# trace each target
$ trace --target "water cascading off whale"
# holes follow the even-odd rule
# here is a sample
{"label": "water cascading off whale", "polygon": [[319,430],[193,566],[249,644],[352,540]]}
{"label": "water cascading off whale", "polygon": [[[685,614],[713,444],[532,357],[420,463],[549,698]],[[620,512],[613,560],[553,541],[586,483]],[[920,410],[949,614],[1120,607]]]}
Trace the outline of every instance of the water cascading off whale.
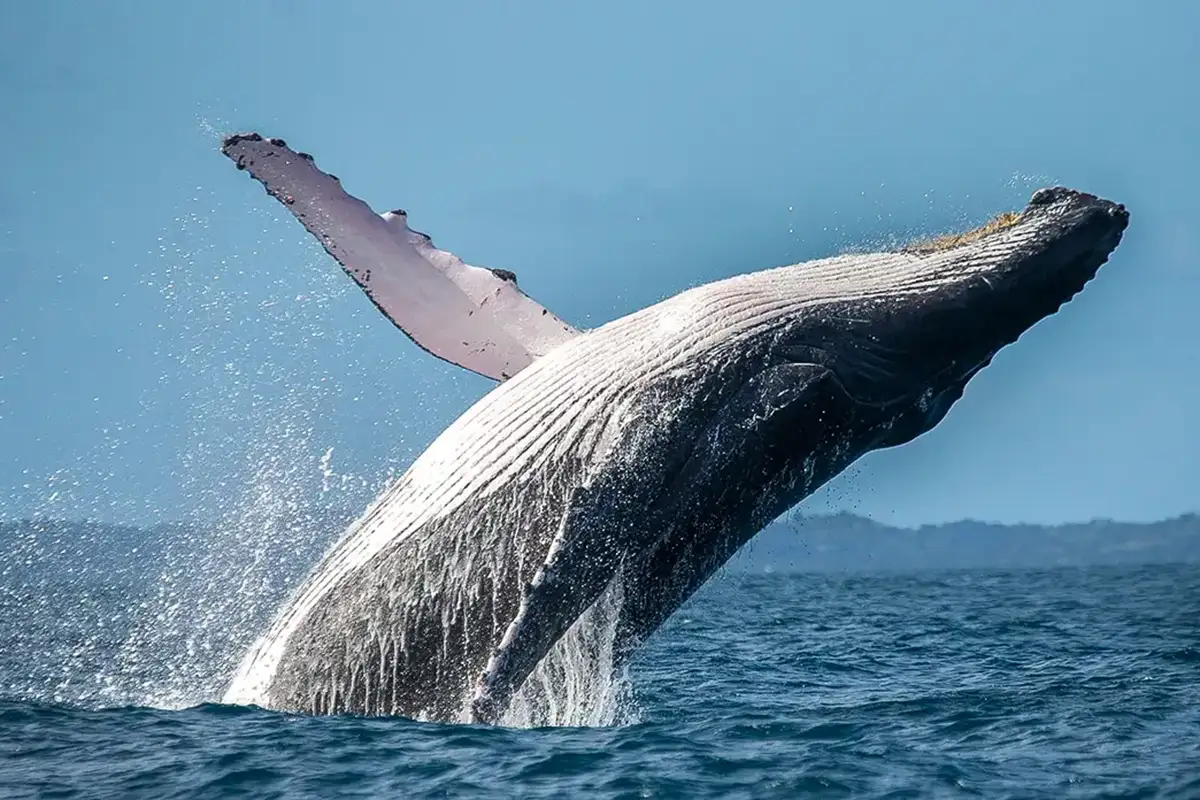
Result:
{"label": "water cascading off whale", "polygon": [[250,134],[227,137],[222,150],[297,217],[395,325],[430,353],[501,382],[442,433],[327,553],[243,660],[224,700],[295,712],[389,714],[444,721],[501,722],[517,691],[578,619],[611,598],[610,668],[620,663],[754,534],[870,450],[905,444],[935,426],[993,355],[1080,292],[1118,244],[1129,219],[1123,206],[1065,188],[1039,189],[1022,212],[1004,215],[978,230],[890,252],[847,255],[745,274],[695,288],[590,331],[577,331],[524,294],[509,271],[471,267],[409,227],[403,210],[378,215],[281,140]]}

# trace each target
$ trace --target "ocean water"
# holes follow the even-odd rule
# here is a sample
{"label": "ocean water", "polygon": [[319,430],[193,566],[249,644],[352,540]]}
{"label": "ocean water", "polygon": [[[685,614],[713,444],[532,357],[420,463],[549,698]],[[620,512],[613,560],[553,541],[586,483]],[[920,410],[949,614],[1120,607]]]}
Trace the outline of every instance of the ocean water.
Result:
{"label": "ocean water", "polygon": [[[1200,797],[1200,565],[1041,570],[719,576],[690,601],[640,653],[629,674],[633,697],[620,725],[589,728],[510,729],[424,724],[401,719],[308,718],[206,703],[176,710],[106,706],[95,684],[122,680],[105,667],[123,610],[93,595],[84,608],[64,590],[58,606],[0,590],[0,797],[160,798],[285,797],[922,797]],[[36,619],[54,607],[55,625]]]}

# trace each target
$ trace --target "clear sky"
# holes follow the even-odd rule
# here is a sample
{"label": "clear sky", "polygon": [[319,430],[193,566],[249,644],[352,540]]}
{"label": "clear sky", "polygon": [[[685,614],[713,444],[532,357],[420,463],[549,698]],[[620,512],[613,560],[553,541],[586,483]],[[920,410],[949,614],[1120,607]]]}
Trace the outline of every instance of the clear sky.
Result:
{"label": "clear sky", "polygon": [[1133,223],[1115,258],[1078,299],[1003,353],[934,432],[906,447],[870,456],[812,501],[811,509],[845,508],[903,524],[959,518],[1054,521],[1105,516],[1140,520],[1200,509],[1200,360],[1197,356],[1200,228],[1200,5],[1190,2],[747,2],[323,2],[292,0],[187,3],[45,1],[0,5],[0,517],[40,514],[145,522],[327,504],[361,507],[390,470],[400,470],[490,384],[420,352],[372,308],[295,221],[217,153],[218,133],[249,129],[288,139],[378,209],[406,207],[414,226],[471,262],[512,269],[531,295],[577,325],[595,325],[713,278],[963,226],[1023,203],[1036,186],[1063,182],[1128,204]]}

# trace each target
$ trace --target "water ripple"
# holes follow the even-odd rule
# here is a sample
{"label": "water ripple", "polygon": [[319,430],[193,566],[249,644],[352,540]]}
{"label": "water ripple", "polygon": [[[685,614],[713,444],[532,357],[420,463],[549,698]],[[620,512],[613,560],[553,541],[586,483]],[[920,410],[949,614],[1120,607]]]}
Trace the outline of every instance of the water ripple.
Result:
{"label": "water ripple", "polygon": [[[359,797],[944,797],[1200,797],[1200,568],[1181,567],[859,576],[782,576],[721,579],[694,598],[640,654],[633,667],[640,721],[623,727],[512,729],[424,724],[401,719],[310,718],[210,703],[182,710],[86,707],[0,694],[0,796],[84,798]],[[0,686],[24,686],[37,652],[0,655]]]}

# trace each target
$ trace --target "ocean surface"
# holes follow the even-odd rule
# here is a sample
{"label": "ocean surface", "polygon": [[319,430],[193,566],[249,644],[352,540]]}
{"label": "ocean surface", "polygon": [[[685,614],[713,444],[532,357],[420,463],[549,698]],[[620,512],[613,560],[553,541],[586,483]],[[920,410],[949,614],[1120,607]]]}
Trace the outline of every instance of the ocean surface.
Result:
{"label": "ocean surface", "polygon": [[105,704],[133,674],[111,669],[116,647],[127,640],[128,600],[98,592],[81,601],[77,589],[40,587],[40,598],[0,583],[0,798],[442,797],[1015,797],[1200,797],[1200,565],[1021,570],[719,576],[694,597],[640,653],[628,676],[632,694],[619,725],[588,728],[507,729],[425,724],[400,719],[308,718],[208,703],[173,710]]}

